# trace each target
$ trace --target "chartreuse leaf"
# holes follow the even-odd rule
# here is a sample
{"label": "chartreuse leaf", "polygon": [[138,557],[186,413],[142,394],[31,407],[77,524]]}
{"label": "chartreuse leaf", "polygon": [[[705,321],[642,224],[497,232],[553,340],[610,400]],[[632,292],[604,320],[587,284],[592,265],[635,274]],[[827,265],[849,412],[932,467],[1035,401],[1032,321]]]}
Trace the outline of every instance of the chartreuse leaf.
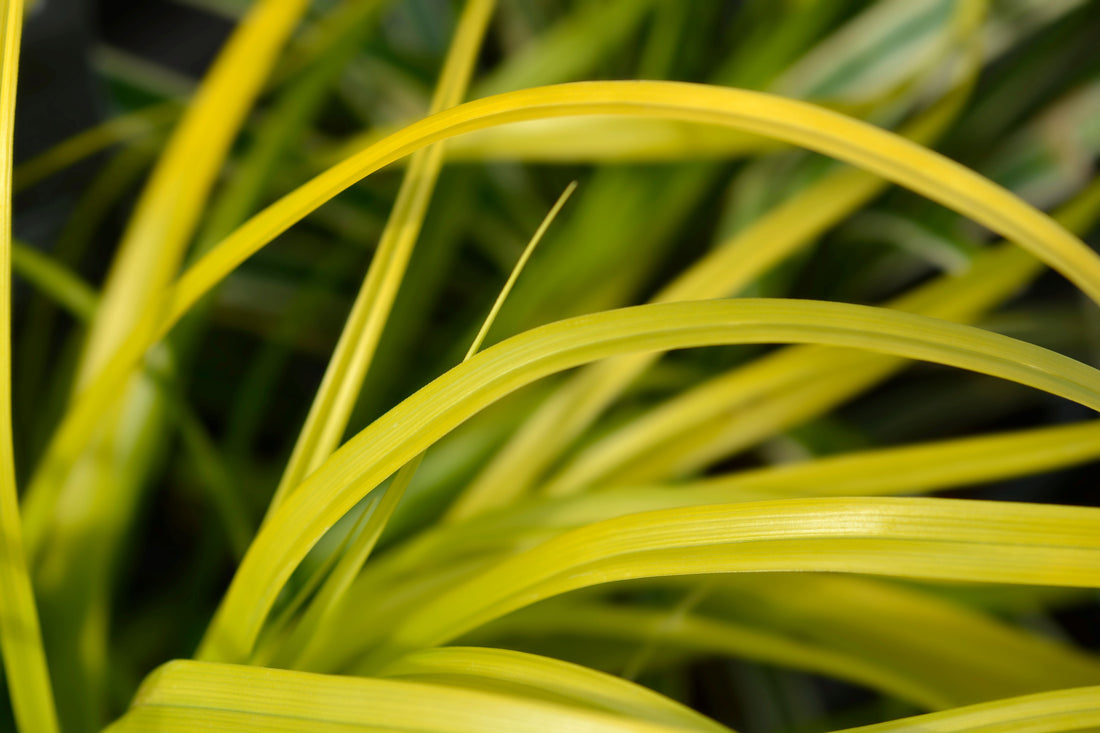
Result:
{"label": "chartreuse leaf", "polygon": [[715,495],[723,491],[734,497],[741,491],[793,496],[885,495],[926,492],[1038,473],[1082,463],[1100,458],[1100,421],[1079,423],[874,450],[853,452],[806,462],[745,471],[683,484],[676,490],[706,492]]}
{"label": "chartreuse leaf", "polygon": [[[484,733],[490,731],[517,733],[569,730],[616,733],[664,733],[725,730],[721,727],[684,714],[674,723],[658,723],[577,705],[545,702],[502,694],[420,682],[324,675],[268,668],[177,660],[161,667],[148,677],[134,700],[131,710],[108,729],[112,733],[173,730],[200,731],[412,731],[430,733]],[[622,687],[600,675],[602,686],[617,692],[611,699],[623,700]],[[632,690],[634,699],[644,699],[645,692]]]}
{"label": "chartreuse leaf", "polygon": [[[65,473],[94,430],[99,415],[146,349],[237,265],[314,209],[361,178],[421,147],[456,134],[515,121],[590,114],[648,117],[710,123],[767,135],[833,155],[909,187],[967,215],[1022,244],[1092,294],[1100,294],[1100,262],[1083,244],[1038,212],[976,174],[892,134],[807,104],[753,92],[671,82],[587,82],[520,91],[466,103],[411,125],[332,168],[253,217],[185,273],[167,297],[171,304],[166,318],[146,310],[93,385],[75,403],[55,435],[31,490],[45,495],[38,503],[48,508],[56,498],[56,482],[46,478]],[[28,511],[28,526],[35,527],[35,518],[46,511]]]}
{"label": "chartreuse leaf", "polygon": [[23,2],[11,0],[3,6],[0,54],[0,643],[8,689],[18,728],[24,733],[58,731],[58,724],[23,540],[16,486],[11,411],[11,297],[12,153],[18,60],[23,20]]}
{"label": "chartreuse leaf", "polygon": [[[347,320],[338,343],[269,508],[269,516],[295,488],[330,455],[340,442],[395,299],[422,225],[443,161],[443,145],[435,145],[413,156],[368,272]],[[460,20],[433,99],[431,112],[435,113],[460,103],[465,93],[487,25],[495,4],[493,0],[469,0]]]}
{"label": "chartreuse leaf", "polygon": [[[458,161],[519,160],[530,163],[569,163],[678,161],[724,157],[733,158],[775,150],[780,144],[758,135],[718,130],[709,126],[658,119],[633,119],[623,120],[596,117],[584,119],[559,118],[527,122],[475,132],[459,137],[448,148],[448,159]],[[361,142],[356,146],[341,146],[339,155],[330,156],[335,161],[362,148]],[[376,135],[362,140],[372,142],[381,138]]]}
{"label": "chartreuse leaf", "polygon": [[385,478],[481,408],[537,378],[600,358],[643,350],[664,350],[704,345],[798,341],[874,350],[911,358],[928,359],[1016,380],[1078,401],[1095,409],[1100,407],[1100,373],[1066,357],[998,335],[963,326],[899,312],[836,303],[747,299],[640,306],[557,322],[511,338],[447,372],[362,431],[312,475],[260,532],[245,558],[203,643],[204,658],[246,659],[273,600],[293,570],[320,536]]}
{"label": "chartreuse leaf", "polygon": [[802,496],[895,494],[943,489],[1006,478],[1064,466],[1097,457],[1098,423],[1088,423],[861,452],[793,465],[754,470],[667,487],[622,486],[553,500],[527,501],[506,511],[431,529],[372,565],[360,581],[364,595],[357,591],[358,604],[381,588],[394,589],[405,577],[423,577],[436,571],[437,558],[496,556],[534,544],[575,526],[636,512],[728,502]]}
{"label": "chartreuse leaf", "polygon": [[1063,731],[1079,731],[1100,725],[1100,687],[1095,686],[1061,690],[1008,699],[846,730],[840,733],[987,733],[1059,733]]}
{"label": "chartreuse leaf", "polygon": [[[712,583],[700,617],[673,609],[658,611],[563,600],[513,613],[476,633],[478,644],[526,636],[538,640],[554,634],[644,643],[652,636],[663,647],[703,654],[724,653],[823,673],[886,691],[922,706],[938,708],[1059,687],[1100,682],[1100,662],[1055,641],[1036,636],[935,596],[869,578],[797,574],[777,575],[734,574]],[[383,557],[367,568],[349,597],[348,611],[334,620],[332,631],[320,629],[318,669],[344,669],[384,639],[392,625],[467,576],[574,527],[630,513],[754,498],[753,492],[625,487],[550,501],[532,502],[456,524],[437,527]],[[676,587],[699,581],[670,579],[659,582]],[[380,598],[399,598],[391,605]]]}
{"label": "chartreuse leaf", "polygon": [[677,609],[657,609],[603,602],[581,601],[544,604],[517,612],[489,625],[474,636],[491,642],[501,636],[513,644],[525,638],[542,639],[579,638],[583,640],[619,641],[634,648],[650,648],[658,659],[669,652],[681,656],[723,655],[733,658],[753,660],[814,673],[868,687],[927,709],[950,707],[950,695],[923,680],[910,678],[903,668],[803,640],[794,635],[762,627]]}
{"label": "chartreuse leaf", "polygon": [[418,651],[404,656],[382,670],[379,676],[447,685],[557,702],[616,713],[634,719],[697,730],[724,731],[728,729],[690,709],[636,684],[580,666],[545,657],[508,650],[470,647],[446,647]]}
{"label": "chartreuse leaf", "polygon": [[383,663],[408,650],[437,645],[512,611],[543,599],[588,586],[634,578],[713,573],[775,571],[836,571],[946,580],[1096,587],[1100,584],[1100,511],[1077,507],[915,498],[833,498],[788,500],[686,508],[630,515],[579,528],[502,562],[432,599],[390,630],[381,647],[368,658],[367,665]]}

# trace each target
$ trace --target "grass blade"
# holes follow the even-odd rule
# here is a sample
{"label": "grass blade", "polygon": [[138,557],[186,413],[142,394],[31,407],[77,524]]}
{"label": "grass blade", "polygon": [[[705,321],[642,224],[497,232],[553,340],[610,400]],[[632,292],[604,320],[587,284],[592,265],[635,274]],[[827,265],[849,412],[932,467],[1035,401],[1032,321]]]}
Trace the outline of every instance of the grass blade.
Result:
{"label": "grass blade", "polygon": [[507,560],[433,599],[392,630],[366,665],[382,663],[406,651],[442,643],[518,608],[579,588],[633,578],[712,573],[779,571],[831,571],[946,580],[1100,587],[1100,511],[1074,507],[938,499],[854,498],[795,500],[698,507],[632,515],[580,528]]}
{"label": "grass blade", "polygon": [[665,733],[711,730],[715,727],[661,725],[579,707],[533,701],[517,697],[416,682],[323,675],[266,668],[179,661],[162,666],[146,680],[129,713],[108,729],[112,733],[154,730],[223,731],[254,730],[277,731],[418,731],[438,733],[482,733],[493,731],[513,733],[541,733],[548,730],[580,730],[598,733]]}
{"label": "grass blade", "polygon": [[679,491],[722,492],[734,495],[739,491],[755,492],[762,491],[791,496],[833,496],[884,495],[929,492],[1054,470],[1100,458],[1100,422],[1089,421],[1080,423],[851,453],[807,462],[746,471],[684,484],[678,487]]}
{"label": "grass blade", "polygon": [[650,690],[622,679],[550,658],[502,649],[463,647],[450,647],[420,651],[407,655],[383,669],[380,677],[406,679],[526,696],[535,699],[562,700],[572,704],[616,713],[629,718],[703,731],[728,731],[725,727]]}
{"label": "grass blade", "polygon": [[0,648],[17,725],[20,731],[52,733],[59,729],[23,540],[16,486],[11,407],[11,295],[12,153],[18,60],[23,21],[23,3],[19,0],[9,0],[3,7],[0,59]]}
{"label": "grass blade", "polygon": [[1080,287],[1090,297],[1100,302],[1100,259],[1075,238],[1044,215],[982,177],[937,154],[880,129],[809,104],[755,92],[672,82],[580,82],[508,93],[460,105],[413,124],[325,172],[250,220],[182,276],[172,296],[168,323],[172,323],[200,297],[242,261],[329,198],[361,178],[423,146],[457,134],[518,121],[585,115],[615,115],[669,119],[715,124],[784,140],[837,158],[903,185],[967,216],[1027,248]]}

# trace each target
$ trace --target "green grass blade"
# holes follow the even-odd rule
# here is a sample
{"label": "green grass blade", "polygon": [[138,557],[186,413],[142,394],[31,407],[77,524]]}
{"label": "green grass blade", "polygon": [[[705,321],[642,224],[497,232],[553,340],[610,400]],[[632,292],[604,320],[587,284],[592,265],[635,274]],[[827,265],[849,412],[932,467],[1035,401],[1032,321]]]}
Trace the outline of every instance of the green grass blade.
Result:
{"label": "green grass blade", "polygon": [[16,486],[11,407],[11,295],[12,151],[19,52],[23,21],[23,3],[19,0],[11,0],[3,6],[3,27],[0,51],[0,645],[9,691],[18,729],[24,733],[58,731],[58,724],[23,540]]}
{"label": "green grass blade", "polygon": [[523,88],[575,80],[580,78],[630,36],[650,12],[654,3],[650,0],[612,0],[607,2],[579,6],[556,25],[537,37],[494,69],[474,88],[473,97],[482,97]]}

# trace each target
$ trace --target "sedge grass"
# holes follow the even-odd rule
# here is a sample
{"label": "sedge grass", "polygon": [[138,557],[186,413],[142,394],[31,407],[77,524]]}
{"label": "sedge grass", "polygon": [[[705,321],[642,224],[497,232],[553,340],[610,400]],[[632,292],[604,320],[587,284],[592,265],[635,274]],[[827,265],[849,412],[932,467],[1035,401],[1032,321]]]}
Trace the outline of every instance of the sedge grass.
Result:
{"label": "sedge grass", "polygon": [[[1100,580],[1100,514],[1046,488],[1026,502],[923,495],[1079,466],[1097,458],[1100,381],[1089,337],[1100,292],[1100,260],[1085,243],[1100,215],[1100,186],[1086,165],[1100,147],[1085,110],[1098,68],[1062,78],[1058,50],[1088,47],[1097,23],[1084,3],[899,2],[694,4],[465,2],[429,18],[407,3],[262,0],[251,4],[191,99],[131,109],[15,168],[15,186],[23,192],[113,144],[123,147],[86,191],[53,255],[11,241],[11,139],[21,3],[5,4],[0,136],[5,141],[0,378],[0,586],[0,647],[17,730],[706,731],[1066,731],[1097,727],[1097,652],[1057,632],[1061,608],[1093,609]],[[1003,379],[1032,411],[1000,424],[997,400],[976,401],[974,431],[957,430],[950,409],[901,446],[878,441],[890,419],[936,401],[925,374]],[[1051,337],[1067,354],[974,326],[1050,269],[1057,297],[1077,297],[1077,321]],[[79,258],[100,244],[107,216],[160,145],[102,285]],[[695,712],[701,658],[734,660],[736,715],[713,703]],[[68,334],[37,300],[11,348],[10,269],[73,317]],[[869,689],[874,705],[841,711],[811,674]],[[174,92],[117,58],[102,73],[157,99]],[[177,562],[158,548],[190,508],[200,509]],[[37,366],[26,393],[12,410],[11,360]],[[283,333],[275,358],[226,337]],[[752,675],[771,675],[801,696],[751,694]],[[974,144],[990,131],[1025,144],[1014,153]],[[18,505],[13,444],[32,460]],[[983,604],[972,583],[1008,591],[1003,605]],[[520,247],[548,208],[540,253]],[[577,177],[576,205],[554,205],[551,196]],[[1011,102],[984,81],[990,73],[1018,86]],[[326,342],[324,304],[334,299],[342,311]],[[1043,312],[1044,290],[1024,297],[1017,312]],[[237,367],[280,389],[233,382]],[[51,434],[45,449],[29,446],[32,423]],[[1046,74],[1050,88],[1026,90],[1018,80]],[[800,464],[775,461],[794,444],[806,453]],[[308,382],[306,398],[285,385]]]}

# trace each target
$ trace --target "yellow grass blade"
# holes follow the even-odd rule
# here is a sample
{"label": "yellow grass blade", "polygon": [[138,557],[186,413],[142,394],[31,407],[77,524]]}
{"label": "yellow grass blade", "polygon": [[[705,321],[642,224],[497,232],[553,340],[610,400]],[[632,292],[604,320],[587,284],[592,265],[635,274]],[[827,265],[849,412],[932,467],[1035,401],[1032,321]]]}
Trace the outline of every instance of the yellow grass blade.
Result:
{"label": "yellow grass blade", "polygon": [[18,61],[23,19],[22,0],[9,0],[3,8],[0,60],[0,644],[9,692],[18,728],[24,733],[54,733],[58,727],[37,612],[24,549],[16,486],[11,411],[11,299],[12,154]]}
{"label": "yellow grass blade", "polygon": [[[447,146],[448,161],[495,161],[500,160],[560,164],[668,161],[679,161],[695,159],[734,158],[779,149],[782,145],[760,136],[717,129],[712,126],[657,119],[588,118],[562,118],[532,121],[479,131],[460,136]],[[330,166],[397,131],[398,126],[391,126],[383,130],[367,132],[332,151],[326,151],[320,159]]]}
{"label": "yellow grass blade", "polygon": [[564,190],[541,223],[528,243],[510,274],[508,279],[499,294],[464,357],[463,362],[467,361],[479,351],[482,345],[503,305],[536,248],[543,238],[546,232],[577,187],[577,182],[573,181]]}
{"label": "yellow grass blade", "polygon": [[928,710],[949,708],[945,694],[919,680],[913,680],[895,667],[808,643],[792,635],[786,635],[758,626],[709,617],[676,609],[660,610],[606,603],[579,602],[571,604],[550,605],[544,613],[541,608],[521,610],[479,631],[476,638],[493,640],[499,632],[514,643],[517,635],[552,639],[558,634],[603,642],[615,640],[637,649],[649,647],[658,652],[672,651],[690,657],[719,655],[735,659],[757,661],[846,681],[879,691]]}
{"label": "yellow grass blade", "polygon": [[807,462],[746,471],[684,484],[676,488],[681,491],[722,492],[735,497],[739,491],[772,493],[793,496],[834,496],[883,495],[928,492],[1054,470],[1100,458],[1100,420],[1080,423],[851,453]]}
{"label": "yellow grass blade", "polygon": [[[736,625],[726,631],[699,623],[677,611],[645,612],[634,609],[575,608],[545,603],[488,625],[469,641],[490,644],[519,635],[541,640],[554,633],[644,644],[647,634],[660,636],[662,645],[703,654],[721,652],[815,671],[871,686],[933,709],[1055,688],[1100,682],[1100,662],[1063,644],[1014,628],[935,596],[867,578],[833,575],[762,576],[748,573],[708,582],[707,610]],[[368,568],[348,595],[347,611],[336,618],[331,630],[319,630],[317,669],[344,669],[385,638],[393,625],[471,574],[578,526],[638,512],[758,499],[753,493],[699,489],[625,487],[550,501],[529,502],[458,524],[439,526],[383,556]],[[773,633],[822,644],[833,653],[811,651]],[[699,580],[671,578],[658,584],[690,590]],[[379,603],[381,597],[398,598],[395,603]]]}
{"label": "yellow grass blade", "polygon": [[945,580],[1100,587],[1100,510],[1076,507],[937,499],[869,498],[788,500],[679,509],[625,516],[577,529],[503,562],[427,602],[389,632],[381,648],[368,659],[377,664],[412,649],[437,645],[518,608],[579,588],[633,578],[714,573],[776,571],[835,571]]}
{"label": "yellow grass blade", "polygon": [[176,320],[193,302],[247,257],[326,200],[359,179],[425,145],[464,132],[525,120],[596,114],[685,120],[725,126],[773,137],[831,155],[907,187],[968,216],[1025,247],[1080,287],[1095,300],[1100,300],[1100,260],[1076,238],[1002,188],[939,155],[877,128],[802,102],[741,90],[668,82],[582,82],[507,93],[455,107],[411,125],[327,171],[251,219],[181,277],[172,299],[168,322]]}
{"label": "yellow grass blade", "polygon": [[[723,576],[712,583],[717,587],[707,611],[810,641],[887,666],[939,692],[953,706],[1068,687],[1100,684],[1100,657],[1073,646],[1073,642],[1027,627],[1025,620],[1020,626],[919,588],[870,577],[835,574],[738,574]],[[669,579],[688,587],[699,582],[686,579]],[[768,610],[784,608],[783,614]],[[1031,593],[1035,588],[1018,588]]]}
{"label": "yellow grass blade", "polygon": [[659,724],[576,706],[536,701],[505,695],[416,682],[323,675],[257,667],[178,661],[162,666],[147,678],[127,714],[107,730],[111,733],[158,730],[217,731],[398,731],[444,733],[541,733],[559,730],[581,730],[596,733],[663,733],[715,730],[715,726]]}
{"label": "yellow grass blade", "polygon": [[246,659],[275,596],[307,551],[334,523],[384,479],[482,407],[538,378],[594,360],[636,351],[653,351],[704,345],[796,341],[859,348],[936,361],[1016,380],[1100,409],[1100,373],[1073,360],[1028,344],[976,329],[899,312],[835,303],[746,299],[642,306],[558,322],[511,338],[444,374],[359,433],[308,479],[256,537],[201,647],[204,659]]}
{"label": "yellow grass blade", "polygon": [[381,671],[381,677],[433,683],[565,703],[615,713],[633,719],[703,731],[724,731],[728,729],[686,707],[631,682],[586,668],[549,658],[510,650],[467,647],[448,647],[420,651],[404,656]]}

